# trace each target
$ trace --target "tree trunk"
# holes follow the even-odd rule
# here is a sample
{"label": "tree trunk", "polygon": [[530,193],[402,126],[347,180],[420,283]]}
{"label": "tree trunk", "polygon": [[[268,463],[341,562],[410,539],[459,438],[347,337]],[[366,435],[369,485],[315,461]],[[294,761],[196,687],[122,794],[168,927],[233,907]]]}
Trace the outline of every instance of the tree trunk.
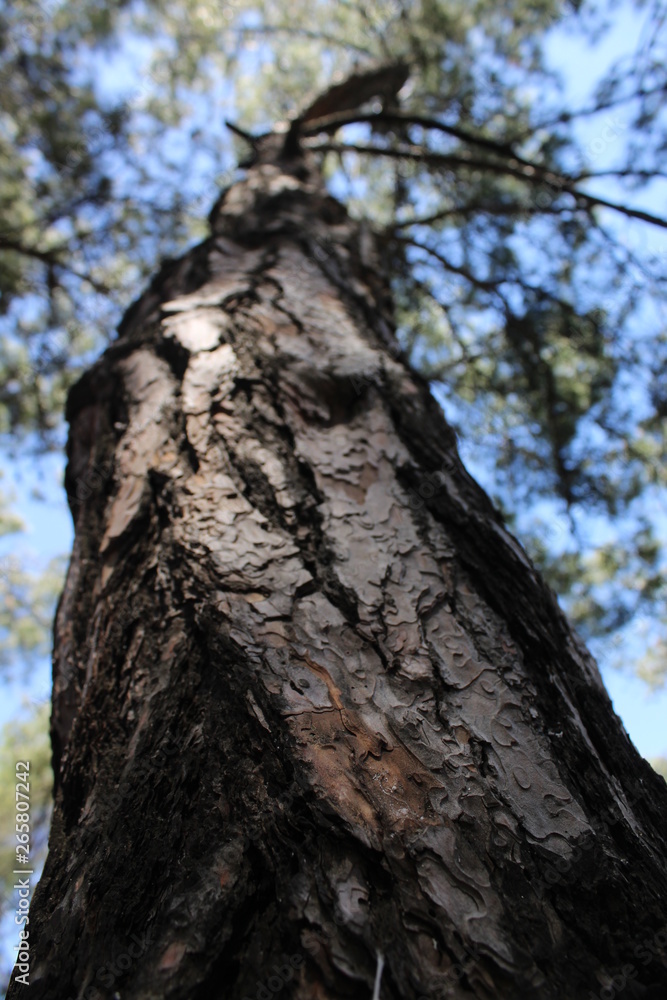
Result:
{"label": "tree trunk", "polygon": [[[30,997],[200,1000],[490,998],[663,997],[666,989],[667,787],[634,749],[613,711],[594,662],[570,629],[551,594],[486,497],[461,466],[453,434],[423,381],[403,363],[396,346],[382,248],[325,192],[314,170],[300,158],[259,164],[222,196],[212,215],[212,238],[163,270],[122,322],[120,337],[70,393],[68,491],[77,530],[56,624],[52,733],[57,793],[48,860],[30,912]],[[23,995],[14,980],[7,996]]]}

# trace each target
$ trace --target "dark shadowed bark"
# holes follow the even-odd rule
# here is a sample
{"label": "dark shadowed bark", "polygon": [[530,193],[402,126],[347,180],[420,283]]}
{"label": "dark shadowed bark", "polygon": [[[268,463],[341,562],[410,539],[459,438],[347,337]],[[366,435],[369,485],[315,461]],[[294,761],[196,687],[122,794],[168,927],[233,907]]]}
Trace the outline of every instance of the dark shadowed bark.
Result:
{"label": "dark shadowed bark", "polygon": [[244,181],[226,191],[212,215],[212,237],[168,266],[127,314],[117,341],[71,392],[68,487],[76,528],[74,551],[57,617],[52,730],[57,791],[49,857],[30,912],[31,997],[40,998],[362,1000],[406,998],[631,998],[667,996],[666,786],[633,747],[613,712],[594,663],[567,625],[552,595],[458,458],[454,437],[424,382],[403,364],[396,346],[382,248],[325,192],[315,172],[301,160],[261,156]]}

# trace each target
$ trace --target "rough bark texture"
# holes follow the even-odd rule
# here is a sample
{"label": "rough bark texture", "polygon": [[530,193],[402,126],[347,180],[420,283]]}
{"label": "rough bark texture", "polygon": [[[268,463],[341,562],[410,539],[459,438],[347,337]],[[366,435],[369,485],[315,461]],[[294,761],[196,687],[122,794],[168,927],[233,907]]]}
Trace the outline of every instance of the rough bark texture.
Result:
{"label": "rough bark texture", "polygon": [[76,540],[56,627],[53,733],[57,796],[48,860],[30,912],[31,997],[58,1000],[70,997],[370,1000],[381,954],[381,999],[664,997],[667,788],[636,752],[613,712],[593,661],[573,635],[552,595],[458,458],[455,441],[426,385],[402,363],[395,344],[381,249],[324,190],[307,164],[261,162],[223,196],[212,214],[212,238],[163,270],[125,319],[116,342],[71,393],[68,492],[93,482],[89,498],[73,504]]}

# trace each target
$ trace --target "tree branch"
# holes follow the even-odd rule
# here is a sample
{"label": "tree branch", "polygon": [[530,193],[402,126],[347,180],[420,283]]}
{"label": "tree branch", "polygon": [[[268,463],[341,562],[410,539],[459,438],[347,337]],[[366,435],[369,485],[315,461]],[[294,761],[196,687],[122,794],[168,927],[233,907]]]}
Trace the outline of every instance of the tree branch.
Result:
{"label": "tree branch", "polygon": [[568,112],[564,112],[551,119],[547,119],[534,124],[520,135],[519,139],[524,139],[539,130],[552,127],[558,124],[565,124],[576,118],[590,116],[629,102],[652,96],[657,93],[663,93],[667,91],[667,87],[661,85],[654,88],[640,90],[632,94],[615,99],[609,99],[589,108],[584,108]]}
{"label": "tree branch", "polygon": [[534,185],[547,185],[554,188],[560,193],[566,193],[590,208],[597,207],[606,207],[632,218],[636,218],[662,228],[667,228],[667,219],[577,190],[573,185],[574,179],[531,163],[522,169],[516,157],[506,164],[480,159],[476,159],[463,153],[455,154],[440,154],[413,147],[386,148],[357,144],[328,142],[308,146],[313,152],[354,152],[366,155],[384,156],[392,158],[403,158],[438,167],[460,167],[489,171],[496,174],[512,176]]}
{"label": "tree branch", "polygon": [[621,178],[626,177],[635,177],[647,180],[658,178],[667,178],[667,172],[659,170],[652,171],[646,170],[634,170],[629,167],[624,169],[611,169],[599,171],[585,171],[578,174],[574,179],[577,182],[588,179],[608,176]]}
{"label": "tree branch", "polygon": [[567,192],[574,197],[586,203],[591,207],[606,207],[632,218],[636,218],[662,228],[667,228],[667,219],[656,216],[650,213],[614,202],[576,190],[571,190]]}
{"label": "tree branch", "polygon": [[495,154],[512,158],[527,167],[534,167],[535,165],[516,154],[509,144],[471,133],[464,129],[447,125],[433,118],[411,114],[406,112],[382,112],[372,113],[340,113],[332,114],[306,124],[301,130],[302,134],[309,135],[336,130],[348,124],[381,122],[387,124],[413,125],[428,130],[438,131],[471,145],[477,146]]}
{"label": "tree branch", "polygon": [[300,28],[290,25],[257,25],[255,26],[245,26],[232,29],[236,35],[274,35],[283,33],[316,41],[320,41],[340,47],[347,51],[351,50],[365,56],[372,56],[372,50],[354,43],[347,39],[342,39],[325,32]]}
{"label": "tree branch", "polygon": [[480,279],[465,268],[454,264],[445,257],[439,252],[433,248],[409,237],[402,237],[396,236],[392,239],[398,243],[414,247],[422,250],[432,256],[448,271],[463,277],[472,284],[484,291],[497,294],[504,303],[505,300],[498,288],[498,283],[487,279]]}
{"label": "tree branch", "polygon": [[430,215],[391,223],[387,228],[390,232],[399,229],[403,229],[413,226],[427,226],[446,218],[459,216],[468,217],[477,211],[489,215],[530,215],[561,214],[568,212],[577,211],[577,208],[550,205],[545,207],[531,204],[521,204],[517,202],[511,204],[474,202],[468,204],[455,206],[437,211]]}
{"label": "tree branch", "polygon": [[62,261],[55,251],[42,251],[35,247],[29,247],[4,235],[0,235],[0,250],[5,249],[38,261],[48,266],[58,268],[91,285],[94,290],[103,295],[109,295],[112,291],[105,285],[97,281],[89,275],[80,272],[70,265]]}

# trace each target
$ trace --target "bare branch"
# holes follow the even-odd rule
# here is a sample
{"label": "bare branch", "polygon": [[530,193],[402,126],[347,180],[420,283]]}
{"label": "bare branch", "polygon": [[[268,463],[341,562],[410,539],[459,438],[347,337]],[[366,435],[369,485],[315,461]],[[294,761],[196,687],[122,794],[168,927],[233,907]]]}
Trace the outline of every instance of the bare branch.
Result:
{"label": "bare branch", "polygon": [[438,251],[431,247],[409,237],[401,237],[397,236],[392,238],[398,243],[423,250],[435,259],[448,271],[456,274],[464,278],[479,289],[489,293],[497,294],[504,303],[505,300],[498,288],[498,283],[493,281],[479,278],[473,274],[466,268],[454,264]]}
{"label": "bare branch", "polygon": [[487,170],[499,174],[505,174],[534,183],[546,184],[561,190],[566,190],[572,179],[540,165],[532,164],[514,156],[504,162],[476,158],[464,149],[454,153],[436,153],[417,146],[381,147],[350,143],[327,142],[325,143],[308,143],[308,148],[315,152],[355,152],[367,155],[385,156],[390,158],[407,159],[442,167],[461,167]]}
{"label": "bare branch", "polygon": [[608,176],[621,178],[626,177],[634,177],[649,180],[657,178],[667,178],[667,172],[659,170],[650,171],[648,170],[634,170],[629,167],[624,169],[611,169],[599,171],[585,171],[578,174],[574,179],[577,182],[591,178],[604,177]]}
{"label": "bare branch", "polygon": [[650,213],[614,202],[576,190],[573,190],[568,192],[578,199],[592,207],[599,206],[609,208],[622,214],[628,217],[635,218],[663,228],[667,228],[667,219],[656,216]]}
{"label": "bare branch", "polygon": [[464,129],[448,125],[432,118],[411,114],[407,112],[383,112],[361,114],[361,113],[350,114],[342,113],[332,114],[309,123],[301,129],[303,135],[313,135],[319,132],[330,132],[349,124],[381,122],[387,124],[413,125],[424,129],[437,131],[501,156],[510,157],[529,168],[535,165],[514,152],[511,145],[482,136],[477,136]]}
{"label": "bare branch", "polygon": [[321,41],[342,48],[347,51],[351,50],[367,57],[373,55],[372,50],[354,43],[348,39],[338,38],[325,32],[296,27],[292,25],[257,25],[255,26],[244,26],[233,29],[235,34],[241,36],[288,34],[293,36],[306,38],[315,41]]}
{"label": "bare branch", "polygon": [[521,141],[539,130],[553,127],[558,124],[565,124],[577,118],[591,116],[624,104],[660,93],[667,93],[667,88],[664,84],[654,88],[646,89],[642,88],[634,93],[615,99],[610,99],[593,106],[572,111],[563,112],[553,118],[543,120],[532,125],[518,137]]}
{"label": "bare branch", "polygon": [[556,189],[560,193],[567,193],[583,205],[593,207],[606,207],[632,218],[636,218],[662,228],[667,228],[667,219],[578,190],[574,186],[574,179],[537,165],[528,165],[522,169],[519,161],[515,158],[505,163],[473,158],[464,151],[457,154],[443,154],[435,153],[412,146],[408,147],[386,148],[347,143],[335,143],[329,142],[309,146],[314,152],[354,152],[366,155],[384,156],[392,158],[403,158],[438,167],[477,169],[515,177],[533,185],[547,185]]}
{"label": "bare branch", "polygon": [[393,222],[387,227],[390,232],[415,226],[428,226],[445,218],[468,217],[476,213],[483,213],[487,215],[521,216],[553,214],[558,215],[578,210],[569,206],[550,205],[543,207],[533,204],[523,204],[516,202],[504,204],[500,202],[494,203],[487,203],[479,201],[443,209],[426,216]]}
{"label": "bare branch", "polygon": [[0,251],[4,249],[41,262],[47,266],[60,269],[89,284],[97,292],[104,295],[111,295],[111,290],[105,285],[97,281],[88,274],[82,273],[61,259],[55,251],[41,251],[35,247],[29,247],[4,235],[0,235]]}

